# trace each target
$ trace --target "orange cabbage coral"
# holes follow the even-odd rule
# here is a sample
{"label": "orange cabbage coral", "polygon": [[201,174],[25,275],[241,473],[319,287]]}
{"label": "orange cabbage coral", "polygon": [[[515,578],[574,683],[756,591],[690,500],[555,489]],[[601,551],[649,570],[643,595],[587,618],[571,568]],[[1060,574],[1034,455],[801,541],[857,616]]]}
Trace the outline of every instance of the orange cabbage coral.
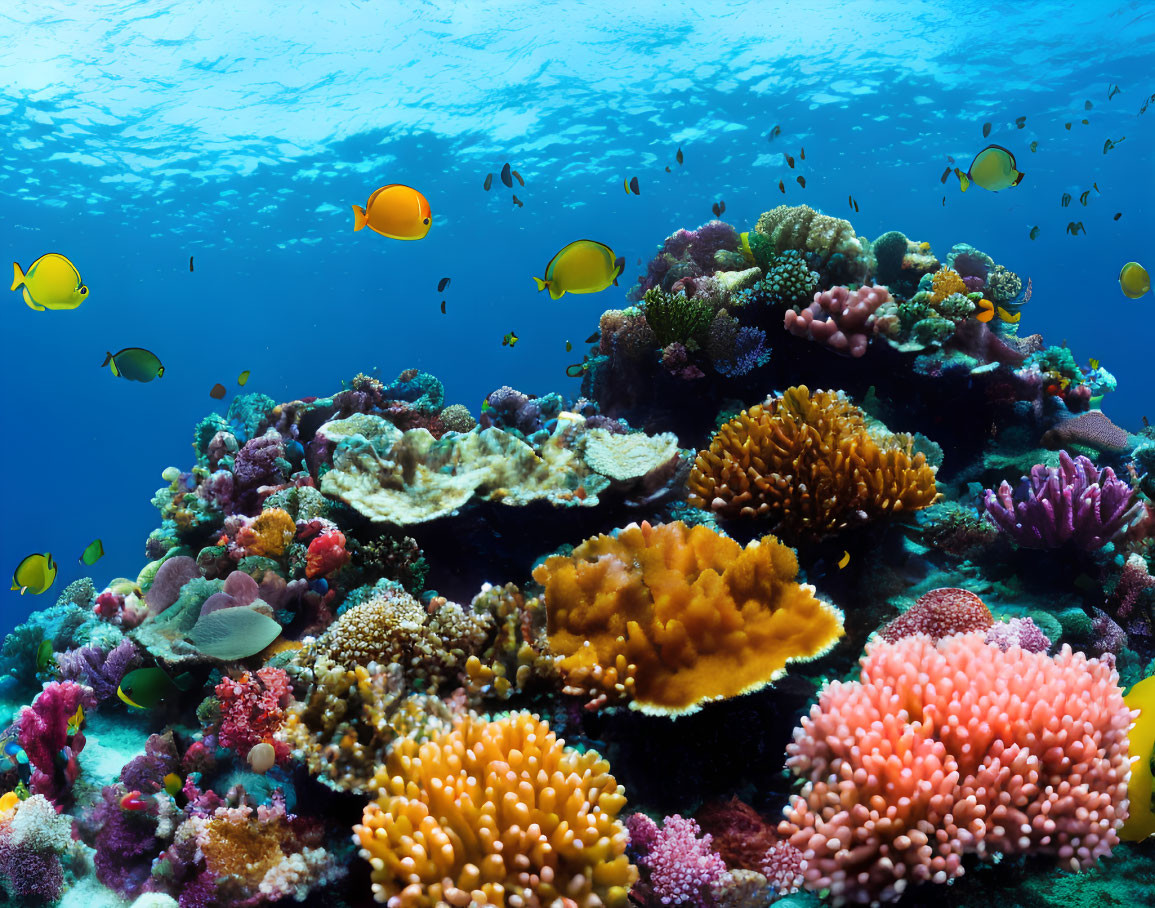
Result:
{"label": "orange cabbage coral", "polygon": [[798,386],[771,400],[746,410],[722,426],[707,449],[699,453],[688,481],[691,504],[729,518],[764,516],[772,519],[774,532],[791,542],[818,539],[854,524],[927,507],[936,500],[935,470],[926,463],[923,453],[914,454],[912,437],[868,429],[862,413],[839,392],[819,391],[812,396],[806,386]]}
{"label": "orange cabbage coral", "polygon": [[940,303],[949,296],[955,293],[966,295],[969,291],[960,275],[952,269],[942,267],[939,271],[935,272],[932,278],[932,290],[931,303],[936,304]]}
{"label": "orange cabbage coral", "polygon": [[678,522],[654,527],[647,523],[627,527],[616,536],[600,535],[580,544],[570,557],[554,555],[533,571],[534,578],[544,586],[551,642],[568,693],[591,696],[591,705],[628,700],[633,708],[657,714],[684,714],[698,709],[703,702],[736,696],[766,686],[782,674],[788,661],[811,659],[827,651],[843,633],[842,613],[815,598],[813,586],[795,583],[799,563],[793,551],[769,536],[743,547],[703,525],[690,528]]}
{"label": "orange cabbage coral", "polygon": [[293,518],[285,511],[279,508],[266,509],[250,524],[239,531],[237,537],[238,544],[244,547],[249,555],[280,557],[294,537],[296,528]]}
{"label": "orange cabbage coral", "polygon": [[605,761],[593,750],[581,753],[564,745],[542,720],[527,713],[515,713],[493,722],[470,715],[458,718],[453,729],[421,745],[407,738],[397,743],[379,775],[381,792],[377,801],[366,806],[361,824],[354,826],[355,840],[371,865],[374,899],[398,908],[445,904],[462,908],[471,905],[564,905],[591,908],[624,906],[638,872],[625,855],[628,833],[616,817],[627,800]]}

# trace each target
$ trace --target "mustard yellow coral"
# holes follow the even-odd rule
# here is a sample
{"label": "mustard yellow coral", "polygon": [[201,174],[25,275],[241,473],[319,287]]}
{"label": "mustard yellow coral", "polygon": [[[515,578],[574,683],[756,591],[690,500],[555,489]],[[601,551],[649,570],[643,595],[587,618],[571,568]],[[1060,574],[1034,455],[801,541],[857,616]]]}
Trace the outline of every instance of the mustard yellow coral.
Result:
{"label": "mustard yellow coral", "polygon": [[534,570],[534,577],[543,587],[549,617],[550,639],[568,693],[589,696],[593,704],[624,702],[649,713],[676,714],[692,712],[704,702],[736,696],[773,682],[791,661],[813,658],[828,650],[844,632],[840,611],[816,598],[812,586],[795,583],[798,565],[794,551],[769,536],[743,547],[703,525],[692,528],[678,522],[657,526],[632,524],[614,536],[600,535],[580,544],[570,556],[552,556]]}
{"label": "mustard yellow coral", "polygon": [[280,557],[294,537],[296,528],[293,518],[285,511],[279,508],[266,509],[247,527],[242,530],[238,536],[238,540],[250,555]]}
{"label": "mustard yellow coral", "polygon": [[420,908],[444,904],[465,908],[470,905],[567,905],[579,908],[621,908],[638,873],[625,854],[628,834],[616,817],[627,800],[605,761],[592,749],[582,753],[567,747],[538,717],[517,712],[494,722],[471,716],[460,717],[452,730],[421,745],[407,738],[395,745],[381,774],[381,795],[364,809],[362,824],[354,826],[354,839],[371,865],[374,900],[399,908]]}
{"label": "mustard yellow coral", "polygon": [[722,426],[707,450],[700,451],[688,481],[691,504],[726,517],[765,517],[774,532],[789,542],[818,539],[851,525],[930,506],[937,497],[935,470],[926,463],[923,453],[914,453],[911,437],[868,429],[862,413],[839,392],[818,391],[812,397],[805,385],[786,390],[783,396],[750,408]]}
{"label": "mustard yellow coral", "polygon": [[957,293],[965,296],[969,291],[959,274],[953,270],[945,267],[934,273],[932,280],[932,289],[931,302],[937,305],[951,295]]}

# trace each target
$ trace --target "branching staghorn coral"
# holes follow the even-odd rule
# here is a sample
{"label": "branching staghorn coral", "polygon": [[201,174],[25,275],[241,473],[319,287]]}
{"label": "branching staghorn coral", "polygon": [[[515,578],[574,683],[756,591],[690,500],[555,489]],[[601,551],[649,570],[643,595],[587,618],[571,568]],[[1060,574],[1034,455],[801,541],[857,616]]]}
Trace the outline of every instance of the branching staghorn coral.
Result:
{"label": "branching staghorn coral", "polygon": [[850,526],[927,507],[936,500],[935,470],[927,464],[923,454],[914,452],[911,436],[870,432],[860,411],[839,392],[818,391],[812,397],[806,386],[798,386],[763,404],[748,409],[722,426],[707,450],[700,451],[689,479],[690,503],[724,517],[765,517],[774,531],[788,541],[819,539]]}

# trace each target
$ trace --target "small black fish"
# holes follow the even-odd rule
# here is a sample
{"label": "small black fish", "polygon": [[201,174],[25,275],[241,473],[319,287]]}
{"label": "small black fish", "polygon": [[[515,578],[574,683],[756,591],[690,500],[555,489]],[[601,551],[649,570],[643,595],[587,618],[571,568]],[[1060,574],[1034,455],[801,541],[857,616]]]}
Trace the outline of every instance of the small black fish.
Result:
{"label": "small black fish", "polygon": [[784,181],[780,180],[778,187],[783,194],[785,194],[786,190],[785,191]]}
{"label": "small black fish", "polygon": [[1071,129],[1072,123],[1068,122],[1064,124],[1065,129],[1069,131]]}
{"label": "small black fish", "polygon": [[437,287],[439,293],[444,292],[445,288],[451,283],[451,277],[443,277],[438,283],[438,289]]}
{"label": "small black fish", "polygon": [[1077,236],[1080,230],[1086,236],[1086,229],[1082,221],[1078,222],[1071,222],[1067,225],[1066,232],[1073,236]]}
{"label": "small black fish", "polygon": [[512,171],[512,175],[518,182],[521,187],[525,187],[525,181],[517,170]]}
{"label": "small black fish", "polygon": [[493,172],[487,174],[483,184],[483,189],[488,192],[491,188],[493,179]]}
{"label": "small black fish", "polygon": [[512,182],[511,169],[510,165],[507,161],[503,166],[500,176],[502,182],[506,187],[511,188],[513,184]]}
{"label": "small black fish", "polygon": [[503,336],[502,346],[514,347],[519,339],[519,337],[512,331]]}
{"label": "small black fish", "polygon": [[1093,109],[1093,105],[1091,101],[1086,99],[1084,107],[1085,110],[1089,110]]}
{"label": "small black fish", "polygon": [[1061,200],[1062,207],[1066,207],[1070,204],[1072,197],[1069,193],[1064,193]]}
{"label": "small black fish", "polygon": [[724,201],[720,201],[713,204],[712,209],[715,217],[720,217],[725,211],[725,205]]}
{"label": "small black fish", "polygon": [[512,203],[516,205],[516,206],[520,208],[524,207],[524,203],[520,201],[516,195],[512,195]]}
{"label": "small black fish", "polygon": [[795,161],[793,157],[787,153],[783,153],[788,166],[792,169],[795,167]]}
{"label": "small black fish", "polygon": [[1126,136],[1122,136],[1117,142],[1109,139],[1106,140],[1103,149],[1103,155],[1114,148],[1120,143],[1126,139]]}
{"label": "small black fish", "polygon": [[1031,240],[1035,240],[1039,234],[1040,229],[1038,226],[1034,226],[1030,231],[1029,236]]}
{"label": "small black fish", "polygon": [[800,159],[805,161],[806,157],[804,147],[800,147]]}
{"label": "small black fish", "polygon": [[1148,107],[1152,101],[1155,101],[1155,95],[1151,95],[1143,104],[1139,112],[1139,116],[1147,112]]}
{"label": "small black fish", "polygon": [[1146,415],[1145,415],[1141,417],[1144,427],[1147,428],[1151,425],[1150,424]]}
{"label": "small black fish", "polygon": [[684,157],[682,149],[678,148],[676,155],[676,160],[679,165],[682,165],[684,161]]}
{"label": "small black fish", "polygon": [[805,179],[802,175],[797,175],[796,180],[803,189],[806,185]]}
{"label": "small black fish", "polygon": [[988,137],[990,133],[993,125],[989,122],[985,122],[982,127],[982,133],[984,138]]}
{"label": "small black fish", "polygon": [[1115,84],[1109,87],[1109,92],[1106,100],[1111,100],[1114,96],[1120,92],[1119,85]]}
{"label": "small black fish", "polygon": [[1080,121],[1082,125],[1089,125],[1089,120],[1087,119],[1083,119]]}
{"label": "small black fish", "polygon": [[189,262],[189,271],[192,272],[194,271],[194,257],[190,255]]}
{"label": "small black fish", "polygon": [[440,309],[442,314],[446,314],[446,301],[442,300],[440,305]]}
{"label": "small black fish", "polygon": [[1037,151],[1038,144],[1037,140],[1031,142],[1030,147],[1030,151],[1033,153]]}
{"label": "small black fish", "polygon": [[945,185],[948,178],[952,172],[952,168],[948,165],[944,171],[940,178],[940,183]]}
{"label": "small black fish", "polygon": [[1101,194],[1101,191],[1097,185],[1097,183],[1093,182],[1092,186],[1095,191],[1099,194]]}
{"label": "small black fish", "polygon": [[768,137],[768,141],[773,141],[773,139],[781,133],[781,127],[777,125],[770,131]]}
{"label": "small black fish", "polygon": [[942,207],[945,207],[946,201],[946,196],[943,196],[942,199]]}
{"label": "small black fish", "polygon": [[572,351],[572,344],[571,342],[567,340],[565,345],[565,349],[567,353]]}
{"label": "small black fish", "polygon": [[1114,221],[1118,221],[1121,217],[1122,216],[1122,212],[1118,212],[1114,215],[1113,219]]}
{"label": "small black fish", "polygon": [[1015,119],[1015,124],[1016,128],[1021,129],[1025,127],[1026,118],[1025,116],[1021,116]]}
{"label": "small black fish", "polygon": [[857,214],[859,211],[859,207],[857,201],[852,199],[854,209]]}
{"label": "small black fish", "polygon": [[624,180],[623,183],[627,196],[629,194],[640,195],[638,178],[635,176],[628,180]]}
{"label": "small black fish", "polygon": [[672,172],[670,167],[671,166],[667,165],[665,167],[665,172],[670,173]]}
{"label": "small black fish", "polygon": [[586,344],[591,344],[600,342],[600,330],[590,335],[585,341]]}
{"label": "small black fish", "polygon": [[1088,198],[1091,190],[1087,190],[1080,194],[1079,200],[1082,205],[1086,207]]}

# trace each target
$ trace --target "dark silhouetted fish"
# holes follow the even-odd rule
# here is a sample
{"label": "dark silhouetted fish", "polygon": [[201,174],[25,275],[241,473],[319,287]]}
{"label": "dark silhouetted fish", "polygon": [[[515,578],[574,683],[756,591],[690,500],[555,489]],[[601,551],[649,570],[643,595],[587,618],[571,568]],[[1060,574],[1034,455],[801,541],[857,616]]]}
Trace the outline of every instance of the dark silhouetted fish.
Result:
{"label": "dark silhouetted fish", "polygon": [[792,169],[795,167],[795,161],[793,157],[787,153],[783,153],[788,166]]}
{"label": "dark silhouetted fish", "polygon": [[797,175],[796,180],[801,187],[805,188],[806,184],[805,179],[802,175]]}
{"label": "dark silhouetted fish", "polygon": [[676,160],[679,165],[682,165],[684,161],[684,157],[682,149],[678,148],[676,155]]}
{"label": "dark silhouetted fish", "polygon": [[1109,92],[1106,100],[1111,100],[1114,96],[1120,92],[1119,86],[1116,84],[1114,84],[1109,87]]}
{"label": "dark silhouetted fish", "polygon": [[989,122],[985,122],[982,127],[982,133],[984,138],[988,137],[990,133],[993,125]]}
{"label": "dark silhouetted fish", "polygon": [[439,293],[444,292],[445,288],[451,283],[451,277],[443,277],[438,283],[437,288]]}
{"label": "dark silhouetted fish", "polygon": [[487,174],[483,184],[484,191],[488,191],[491,189],[493,178],[493,172]]}
{"label": "dark silhouetted fish", "polygon": [[512,175],[518,182],[521,187],[525,187],[525,181],[517,170],[512,171]]}
{"label": "dark silhouetted fish", "polygon": [[1015,119],[1015,126],[1020,129],[1025,128],[1026,116],[1021,116]]}
{"label": "dark silhouetted fish", "polygon": [[510,163],[506,162],[503,166],[500,176],[502,183],[507,187],[511,189],[513,184],[512,180]]}
{"label": "dark silhouetted fish", "polygon": [[189,262],[189,271],[192,272],[194,271],[194,257],[190,255]]}

